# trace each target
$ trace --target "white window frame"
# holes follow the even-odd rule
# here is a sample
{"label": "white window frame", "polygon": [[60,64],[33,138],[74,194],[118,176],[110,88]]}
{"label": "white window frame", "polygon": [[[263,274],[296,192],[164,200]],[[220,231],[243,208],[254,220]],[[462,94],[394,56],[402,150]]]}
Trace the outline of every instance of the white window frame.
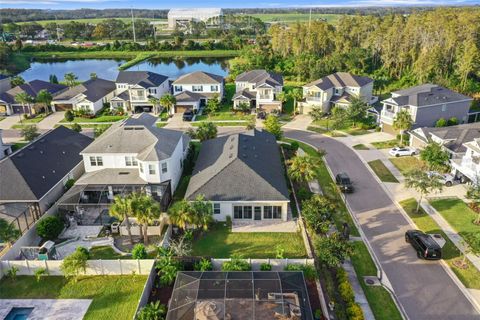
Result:
{"label": "white window frame", "polygon": [[221,214],[221,204],[219,203],[214,203],[212,204],[213,208],[213,214]]}
{"label": "white window frame", "polygon": [[153,164],[149,164],[148,166],[148,170],[150,175],[155,175],[156,173],[156,166]]}
{"label": "white window frame", "polygon": [[162,164],[161,162],[161,170],[162,174],[168,173],[168,167],[167,162],[163,162]]}
{"label": "white window frame", "polygon": [[103,158],[100,156],[91,156],[89,157],[90,162],[90,166],[103,166]]}
{"label": "white window frame", "polygon": [[192,91],[195,92],[202,92],[203,90],[203,85],[192,85]]}

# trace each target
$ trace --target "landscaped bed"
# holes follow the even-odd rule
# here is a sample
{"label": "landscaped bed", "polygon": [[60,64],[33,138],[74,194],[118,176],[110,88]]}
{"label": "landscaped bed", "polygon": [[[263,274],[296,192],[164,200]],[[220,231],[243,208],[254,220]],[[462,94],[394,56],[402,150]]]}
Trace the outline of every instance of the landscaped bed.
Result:
{"label": "landscaped bed", "polygon": [[198,256],[209,256],[217,258],[229,258],[233,255],[240,255],[245,258],[276,258],[277,246],[284,250],[284,258],[304,258],[307,256],[302,237],[299,233],[269,233],[265,232],[247,233],[234,233],[230,231],[230,228],[223,223],[216,223],[205,233],[193,242],[193,255]]}
{"label": "landscaped bed", "polygon": [[[234,126],[238,127],[239,126],[243,127],[247,126],[248,122],[249,121],[230,121],[226,122],[216,121],[212,123],[214,123],[217,126],[223,127],[224,126]],[[203,122],[208,122],[208,120],[204,121],[193,122],[190,124],[194,127],[198,127]]]}
{"label": "landscaped bed", "polygon": [[380,149],[389,149],[399,145],[399,141],[396,139],[392,139],[394,140],[381,141],[377,142],[373,142],[371,143],[375,148]]}
{"label": "landscaped bed", "polygon": [[404,175],[410,171],[414,169],[418,169],[423,167],[425,166],[423,161],[416,157],[412,156],[406,156],[402,157],[398,157],[392,158],[389,159],[402,174]]}
{"label": "landscaped bed", "polygon": [[356,144],[358,145],[354,145],[353,148],[353,149],[358,150],[369,150],[369,149],[366,145],[362,144]]}
{"label": "landscaped bed", "polygon": [[108,115],[102,115],[104,116],[93,117],[95,118],[81,117],[75,117],[73,121],[68,121],[64,119],[59,122],[62,123],[95,123],[112,122],[116,122],[127,118],[128,116]]}
{"label": "landscaped bed", "polygon": [[385,182],[398,183],[398,181],[395,177],[384,164],[381,160],[376,160],[368,162],[369,165],[382,182]]}
{"label": "landscaped bed", "polygon": [[79,277],[78,281],[60,276],[52,276],[44,277],[37,283],[35,276],[18,276],[15,280],[5,277],[0,280],[0,298],[5,299],[93,299],[84,320],[110,319],[114,318],[117,320],[132,320],[147,277],[138,275],[130,275],[128,276],[89,276]]}

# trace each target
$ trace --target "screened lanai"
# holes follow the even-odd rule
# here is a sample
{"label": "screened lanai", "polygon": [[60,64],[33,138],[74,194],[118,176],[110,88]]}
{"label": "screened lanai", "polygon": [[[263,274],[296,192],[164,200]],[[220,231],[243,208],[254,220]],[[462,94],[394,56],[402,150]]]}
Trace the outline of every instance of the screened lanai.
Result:
{"label": "screened lanai", "polygon": [[174,288],[168,309],[167,320],[204,320],[265,319],[295,319],[309,320],[313,318],[304,278],[302,272],[220,272],[215,271],[199,272],[178,272]]}

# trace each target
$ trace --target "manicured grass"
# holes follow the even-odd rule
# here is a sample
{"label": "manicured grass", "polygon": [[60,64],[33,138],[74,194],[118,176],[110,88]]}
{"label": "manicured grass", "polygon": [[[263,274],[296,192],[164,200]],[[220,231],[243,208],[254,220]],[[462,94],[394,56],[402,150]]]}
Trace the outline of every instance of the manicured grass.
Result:
{"label": "manicured grass", "polygon": [[457,198],[452,198],[450,199],[443,199],[430,201],[430,203],[445,219],[460,236],[462,236],[465,241],[476,250],[480,251],[480,247],[476,247],[477,244],[471,242],[470,237],[475,234],[480,234],[480,226],[473,223],[478,214],[470,209],[466,203]]}
{"label": "manicured grass", "polygon": [[0,117],[0,121],[4,120],[6,118],[1,116]]}
{"label": "manicured grass", "polygon": [[0,282],[0,298],[7,299],[93,299],[84,320],[111,319],[113,315],[116,320],[132,320],[147,277],[138,275],[134,276],[130,275],[128,276],[90,276],[80,277],[77,282],[60,276],[53,276],[45,277],[39,282],[32,276],[18,276],[16,280],[4,277]]}
{"label": "manicured grass", "polygon": [[30,142],[24,141],[20,141],[15,143],[12,145],[12,150],[13,152],[19,149],[20,149],[29,143]]}
{"label": "manicured grass", "polygon": [[306,257],[306,250],[300,233],[256,233],[232,233],[229,228],[222,223],[216,223],[213,227],[193,243],[193,255],[198,256],[209,256],[219,258],[228,258],[235,254],[240,255],[245,258],[276,258],[276,247],[279,246],[284,250],[284,258],[302,258]]}
{"label": "manicured grass", "polygon": [[399,141],[395,139],[391,140],[387,140],[385,141],[373,142],[371,143],[375,148],[380,149],[389,149],[399,145]]}
{"label": "manicured grass", "polygon": [[380,286],[368,286],[364,283],[363,276],[377,276],[377,269],[364,242],[357,241],[353,243],[354,249],[354,253],[351,257],[351,261],[354,267],[358,279],[367,298],[369,304],[376,319],[387,319],[392,320],[396,319],[401,320],[402,318],[391,296],[387,290]]}
{"label": "manicured grass", "polygon": [[480,271],[473,266],[468,259],[466,260],[467,268],[463,269],[457,267],[452,263],[455,261],[463,258],[459,250],[451,241],[441,229],[437,223],[420,207],[419,213],[415,212],[417,204],[415,199],[411,198],[400,202],[401,205],[420,230],[432,234],[441,234],[446,241],[445,245],[442,249],[442,256],[452,270],[467,288],[480,289]]}
{"label": "manicured grass", "polygon": [[366,145],[362,144],[356,144],[358,145],[354,145],[353,148],[353,149],[358,150],[369,150],[369,149]]}
{"label": "manicured grass", "polygon": [[315,126],[319,127],[326,130],[326,131],[340,131],[347,134],[356,136],[358,135],[362,135],[370,133],[371,131],[355,126],[352,125],[354,124],[348,121],[343,124],[343,126],[339,127],[334,130],[332,130],[332,127],[333,121],[327,117],[326,117],[319,120],[312,122],[312,125]]}
{"label": "manicured grass", "polygon": [[343,130],[343,131],[351,135],[355,136],[367,134],[372,132],[369,131],[364,129],[358,128],[350,128]]}
{"label": "manicured grass", "polygon": [[397,157],[391,158],[389,159],[401,173],[405,175],[405,174],[414,169],[416,169],[424,167],[424,163],[423,161],[416,157],[408,156],[404,156],[406,157]]}
{"label": "manicured grass", "polygon": [[347,135],[340,131],[332,130],[327,130],[324,128],[316,126],[309,126],[308,125],[307,130],[327,135],[333,137],[346,137]]}
{"label": "manicured grass", "polygon": [[89,251],[89,259],[94,260],[100,259],[105,260],[127,259],[131,259],[131,255],[122,255],[114,251],[112,247],[108,246],[101,246],[97,247],[92,247]]}
{"label": "manicured grass", "polygon": [[[111,125],[111,124],[93,123],[89,124],[80,124],[80,125],[82,129],[89,128],[94,128],[98,126],[106,126],[110,127]],[[57,124],[54,126],[55,128],[59,126],[64,126],[68,128],[72,128],[73,125],[68,123],[60,123],[62,124]]]}
{"label": "manicured grass", "polygon": [[156,125],[158,128],[162,128],[166,126],[168,123],[166,122],[157,122]]}
{"label": "manicured grass", "polygon": [[38,115],[37,115],[33,118],[24,119],[23,116],[21,121],[11,127],[13,129],[20,129],[24,127],[25,126],[39,123],[40,122],[46,118],[45,114],[40,114]]}
{"label": "manicured grass", "polygon": [[107,115],[103,115],[105,116],[100,116],[93,118],[91,118],[75,117],[73,121],[70,122],[64,119],[59,122],[61,123],[93,123],[112,122],[116,122],[127,118],[129,116],[121,116]]}
{"label": "manicured grass", "polygon": [[[246,121],[231,121],[229,122],[212,122],[217,126],[223,127],[234,126],[242,126],[244,127],[250,122]],[[193,122],[190,124],[194,127],[198,127],[203,122],[209,122],[207,121],[201,121],[197,122]]]}
{"label": "manicured grass", "polygon": [[369,165],[382,182],[387,182],[398,183],[398,181],[395,177],[384,164],[381,160],[376,160],[368,162]]}

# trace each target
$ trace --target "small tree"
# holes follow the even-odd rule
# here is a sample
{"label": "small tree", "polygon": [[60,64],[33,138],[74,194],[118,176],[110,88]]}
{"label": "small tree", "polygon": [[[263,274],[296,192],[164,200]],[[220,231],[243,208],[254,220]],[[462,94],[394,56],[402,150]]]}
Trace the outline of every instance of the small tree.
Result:
{"label": "small tree", "polygon": [[39,91],[36,98],[36,102],[44,104],[45,108],[45,114],[48,115],[50,110],[49,110],[51,102],[52,102],[53,98],[52,94],[45,89]]}
{"label": "small tree", "polygon": [[302,156],[296,156],[288,161],[289,166],[288,173],[291,178],[296,181],[304,181],[309,182],[314,180],[317,176],[316,170],[320,163],[320,161],[318,158],[307,155]]}
{"label": "small tree", "polygon": [[205,231],[207,231],[210,224],[214,221],[213,216],[213,206],[211,202],[206,200],[203,195],[198,195],[195,199],[191,204],[193,211],[194,216],[193,220],[193,224],[197,227],[201,228]]}
{"label": "small tree", "polygon": [[149,98],[149,104],[150,102],[153,106],[154,114],[158,114],[159,113],[159,109],[160,99],[157,98],[152,96],[152,97]]}
{"label": "small tree", "polygon": [[330,220],[332,216],[336,211],[336,207],[334,203],[330,200],[324,196],[318,195],[314,195],[309,199],[302,201],[302,215],[308,227],[312,229],[317,233],[325,234],[328,230],[330,224]]}
{"label": "small tree", "polygon": [[64,80],[67,86],[71,87],[75,86],[76,82],[78,78],[73,72],[71,72],[64,75]]}
{"label": "small tree", "polygon": [[268,133],[269,132],[274,135],[277,140],[279,140],[282,138],[283,134],[278,118],[274,115],[268,115],[264,123],[265,129]]}
{"label": "small tree", "polygon": [[331,118],[332,122],[331,125],[332,129],[338,129],[343,128],[347,126],[348,119],[348,115],[347,110],[341,107],[337,106],[335,106],[331,111]]}
{"label": "small tree", "polygon": [[117,219],[125,221],[128,234],[130,242],[130,244],[133,244],[133,238],[131,232],[131,228],[130,224],[129,217],[133,215],[132,205],[131,202],[131,198],[129,197],[115,196],[112,204],[109,209],[109,215],[117,218]]}
{"label": "small tree", "polygon": [[342,263],[347,257],[353,253],[353,249],[352,244],[343,239],[338,233],[334,233],[327,237],[318,237],[315,241],[315,248],[317,253],[318,259],[329,267],[335,267]]}
{"label": "small tree", "polygon": [[70,256],[65,257],[60,267],[65,277],[73,277],[75,283],[77,280],[77,278],[81,272],[85,272],[86,270],[88,259],[88,254],[85,253],[85,251],[80,249],[80,246],[76,251],[69,255]]}
{"label": "small tree", "polygon": [[194,219],[194,211],[190,203],[187,200],[183,199],[175,203],[169,208],[168,213],[169,219],[171,224],[177,225],[181,229],[185,230],[188,224],[192,224]]}
{"label": "small tree", "polygon": [[150,196],[145,194],[134,193],[130,195],[132,211],[133,215],[137,220],[143,227],[143,231],[144,243],[146,246],[148,243],[148,225],[160,217],[161,211],[160,204],[156,201]]}
{"label": "small tree", "polygon": [[72,122],[74,119],[74,115],[72,111],[71,110],[67,110],[64,115],[64,119],[69,122]]}
{"label": "small tree", "polygon": [[416,211],[417,213],[419,212],[420,204],[424,196],[429,194],[435,191],[442,191],[443,185],[437,176],[429,176],[424,170],[418,169],[414,169],[405,175],[405,186],[410,189],[414,189],[420,196],[418,200]]}
{"label": "small tree", "polygon": [[47,276],[49,274],[46,268],[37,268],[39,269],[35,270],[34,275],[36,279],[37,282],[41,282],[40,281],[43,276]]}
{"label": "small tree", "polygon": [[172,251],[169,249],[160,248],[159,251],[159,255],[156,263],[156,267],[159,271],[158,273],[161,286],[168,286],[172,285],[175,280],[177,272],[181,267],[179,263],[175,259]]}
{"label": "small tree", "polygon": [[50,74],[49,78],[49,82],[54,84],[58,84],[58,79],[56,75],[54,74]]}
{"label": "small tree", "polygon": [[297,111],[297,102],[303,98],[303,92],[301,88],[294,88],[289,94],[290,97],[294,100],[293,104],[294,108],[294,111]]}
{"label": "small tree", "polygon": [[80,124],[76,123],[74,123],[71,127],[72,130],[79,133],[82,131],[82,128]]}
{"label": "small tree", "polygon": [[477,213],[476,217],[473,222],[475,224],[480,225],[480,185],[479,183],[475,183],[470,186],[469,187],[466,194],[466,198],[472,201],[467,205],[473,210],[473,211]]}
{"label": "small tree", "polygon": [[400,137],[401,140],[400,142],[403,146],[403,135],[405,131],[410,129],[412,127],[413,123],[412,117],[408,111],[404,109],[401,109],[396,115],[393,124],[394,129],[399,130],[400,130],[401,138]]}
{"label": "small tree", "polygon": [[0,239],[8,245],[6,246],[11,246],[11,245],[21,234],[20,232],[13,224],[2,218],[0,218]]}
{"label": "small tree", "polygon": [[216,92],[212,97],[213,98],[208,99],[207,105],[206,106],[206,110],[209,116],[214,114],[219,110],[220,106],[219,96]]}
{"label": "small tree", "polygon": [[443,149],[441,145],[435,142],[430,142],[420,153],[420,159],[426,162],[429,170],[434,170],[445,171],[446,168],[448,168],[449,156],[448,152]]}
{"label": "small tree", "polygon": [[14,100],[22,105],[22,109],[23,113],[26,105],[27,106],[29,111],[29,114],[31,114],[31,107],[30,105],[35,102],[34,98],[25,92],[21,92],[16,95],[15,96]]}
{"label": "small tree", "polygon": [[210,139],[216,138],[217,134],[217,126],[212,122],[201,122],[197,129],[195,133],[196,138],[203,142],[204,141]]}
{"label": "small tree", "polygon": [[439,118],[435,124],[435,127],[446,127],[448,124],[447,120],[443,118],[440,118],[440,120]]}
{"label": "small tree", "polygon": [[352,123],[355,127],[357,123],[362,121],[366,119],[367,115],[367,110],[369,109],[369,105],[363,101],[360,97],[353,96],[351,100],[351,102],[347,108],[347,112],[348,118]]}
{"label": "small tree", "polygon": [[57,238],[63,230],[64,229],[64,225],[62,221],[56,216],[49,216],[40,220],[37,224],[36,230],[38,235],[44,239],[47,240],[53,240]]}
{"label": "small tree", "polygon": [[173,109],[176,103],[176,98],[171,94],[166,94],[162,96],[159,101],[161,105],[165,107],[172,113],[174,112]]}
{"label": "small tree", "polygon": [[132,258],[135,259],[146,259],[148,255],[145,245],[141,244],[137,244],[133,247],[132,252]]}
{"label": "small tree", "polygon": [[32,141],[36,139],[40,134],[38,131],[38,127],[37,126],[32,124],[33,125],[28,125],[22,126],[20,134],[26,141]]}
{"label": "small tree", "polygon": [[324,115],[323,108],[320,106],[313,106],[311,111],[309,113],[313,121],[319,121]]}

